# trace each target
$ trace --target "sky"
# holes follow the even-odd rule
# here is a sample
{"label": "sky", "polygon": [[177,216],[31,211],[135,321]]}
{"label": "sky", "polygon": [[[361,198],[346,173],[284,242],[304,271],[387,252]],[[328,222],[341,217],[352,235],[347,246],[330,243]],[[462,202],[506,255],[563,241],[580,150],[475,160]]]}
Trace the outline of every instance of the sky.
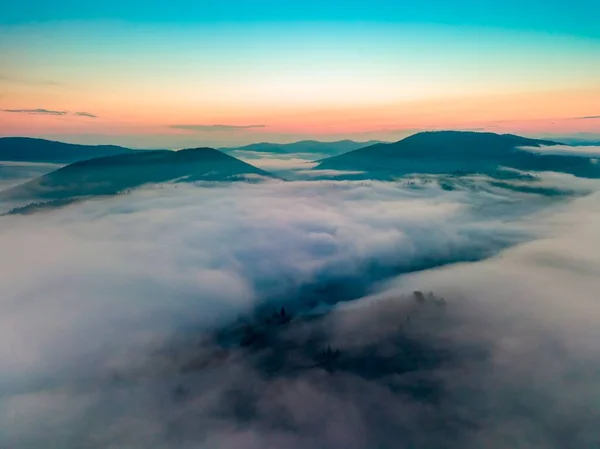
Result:
{"label": "sky", "polygon": [[416,131],[431,129],[461,129],[512,132],[524,135],[600,140],[600,27],[596,26],[600,5],[596,0],[491,0],[436,0],[409,2],[381,0],[361,1],[266,0],[184,1],[119,1],[87,2],[27,0],[0,6],[0,136],[33,136],[80,143],[113,143],[139,148],[180,148],[192,146],[232,146],[263,141],[288,142],[305,139],[397,140]]}

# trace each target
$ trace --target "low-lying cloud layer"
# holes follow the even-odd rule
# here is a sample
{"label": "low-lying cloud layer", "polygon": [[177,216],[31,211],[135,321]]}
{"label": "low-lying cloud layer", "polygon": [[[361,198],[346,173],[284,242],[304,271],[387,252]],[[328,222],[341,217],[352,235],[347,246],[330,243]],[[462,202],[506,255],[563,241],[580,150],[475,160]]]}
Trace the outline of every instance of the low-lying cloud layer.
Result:
{"label": "low-lying cloud layer", "polygon": [[308,170],[316,166],[317,162],[313,162],[316,158],[314,153],[301,153],[281,154],[240,150],[229,151],[228,154],[244,161],[264,170],[278,174],[288,172],[294,172],[298,170]]}
{"label": "low-lying cloud layer", "polygon": [[[438,447],[461,448],[587,448],[597,443],[600,394],[597,319],[598,314],[600,201],[597,194],[572,200],[523,193],[475,180],[471,187],[444,191],[436,182],[396,183],[328,181],[266,182],[260,184],[156,186],[109,200],[92,200],[40,215],[0,217],[2,308],[0,319],[0,390],[0,444],[14,448],[57,447],[200,448],[301,448]],[[263,307],[280,313],[262,337],[240,347],[229,328],[238,319],[257,321]],[[599,190],[596,182],[557,174],[539,174],[541,184],[566,186],[579,193]],[[302,319],[303,312],[334,309],[319,319]]]}
{"label": "low-lying cloud layer", "polygon": [[[20,162],[0,161],[0,192],[4,190],[24,183],[36,177],[41,176],[54,170],[58,169],[63,165],[50,163],[36,163]],[[0,203],[0,213],[4,211],[4,205]]]}
{"label": "low-lying cloud layer", "polygon": [[522,147],[521,149],[542,154],[565,155],[597,157],[600,157],[600,146],[596,145],[578,145],[574,146],[568,145],[554,145],[552,146],[528,147]]}

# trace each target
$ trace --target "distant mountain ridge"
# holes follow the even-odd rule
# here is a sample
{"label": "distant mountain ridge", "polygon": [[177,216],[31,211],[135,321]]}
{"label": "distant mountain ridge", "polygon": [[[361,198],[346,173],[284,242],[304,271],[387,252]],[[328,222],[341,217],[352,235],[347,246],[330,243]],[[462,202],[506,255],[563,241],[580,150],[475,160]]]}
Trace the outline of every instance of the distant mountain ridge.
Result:
{"label": "distant mountain ridge", "polygon": [[175,151],[165,150],[141,151],[80,161],[66,166],[23,184],[0,193],[0,197],[13,199],[60,200],[69,198],[99,195],[113,195],[145,184],[175,181],[228,181],[245,178],[249,176],[274,177],[269,173],[212,148],[197,148]]}
{"label": "distant mountain ridge", "polygon": [[313,153],[325,155],[335,155],[354,150],[375,144],[380,142],[372,140],[365,142],[358,142],[350,140],[343,140],[331,142],[324,142],[312,140],[305,140],[296,142],[284,144],[263,142],[237,147],[219,149],[227,153],[240,151],[281,154],[308,153]]}
{"label": "distant mountain ridge", "polygon": [[114,145],[85,145],[73,144],[36,138],[22,137],[0,137],[0,161],[31,162],[63,163],[65,164],[97,157],[110,156],[145,150],[135,150]]}
{"label": "distant mountain ridge", "polygon": [[484,133],[460,131],[434,131],[415,134],[395,143],[382,143],[370,146],[321,160],[315,170],[363,171],[362,177],[385,179],[416,173],[444,174],[451,173],[471,173],[494,174],[503,166],[525,171],[555,171],[572,174],[578,176],[594,178],[600,177],[600,165],[591,163],[589,158],[570,155],[552,155],[522,150],[521,147],[533,147],[561,145],[562,143],[548,140],[532,139],[509,134]]}
{"label": "distant mountain ridge", "polygon": [[[139,150],[113,145],[92,145],[74,144],[38,138],[24,137],[0,137],[0,161],[60,163],[65,164],[98,157],[110,156],[140,151],[158,151],[156,150]],[[350,140],[343,140],[331,142],[324,142],[313,140],[305,140],[291,143],[272,143],[266,142],[251,144],[239,147],[225,147],[217,149],[225,153],[234,154],[238,152],[248,152],[282,154],[307,153],[315,153],[316,157],[332,156],[375,144],[380,142],[374,140],[363,142],[358,142]]]}

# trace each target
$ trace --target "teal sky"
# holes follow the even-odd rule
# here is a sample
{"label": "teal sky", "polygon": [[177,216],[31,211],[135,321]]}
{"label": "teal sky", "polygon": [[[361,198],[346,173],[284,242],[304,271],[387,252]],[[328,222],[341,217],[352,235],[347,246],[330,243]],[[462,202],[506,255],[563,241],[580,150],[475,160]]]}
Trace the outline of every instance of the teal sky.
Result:
{"label": "teal sky", "polygon": [[302,0],[188,0],[123,1],[113,0],[78,2],[71,0],[60,0],[49,2],[45,0],[23,0],[18,2],[7,2],[1,9],[0,22],[7,24],[42,22],[61,20],[89,20],[114,19],[140,23],[185,23],[291,21],[363,21],[405,23],[422,23],[509,28],[599,38],[600,34],[597,18],[600,13],[600,4],[595,0],[492,0],[438,0],[416,1],[380,0],[340,0],[336,1]]}

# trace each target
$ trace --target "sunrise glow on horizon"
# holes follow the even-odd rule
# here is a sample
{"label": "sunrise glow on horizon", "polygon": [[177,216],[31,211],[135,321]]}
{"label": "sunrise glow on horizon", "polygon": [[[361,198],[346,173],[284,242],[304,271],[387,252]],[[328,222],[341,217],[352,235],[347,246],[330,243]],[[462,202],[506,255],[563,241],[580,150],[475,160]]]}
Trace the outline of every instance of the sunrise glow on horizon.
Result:
{"label": "sunrise glow on horizon", "polygon": [[436,11],[379,0],[352,16],[353,4],[335,2],[338,9],[349,9],[337,18],[333,7],[317,8],[309,2],[288,2],[286,8],[306,8],[304,17],[295,10],[294,21],[288,20],[284,8],[271,7],[266,15],[266,2],[252,2],[254,10],[243,9],[240,2],[228,1],[228,8],[207,2],[171,4],[167,15],[160,6],[149,6],[136,16],[135,6],[107,8],[110,13],[96,14],[90,5],[73,10],[57,4],[52,11],[42,8],[27,19],[5,13],[0,20],[0,135],[36,136],[83,143],[113,143],[139,147],[225,146],[262,141],[284,142],[312,138],[329,141],[343,138],[393,140],[421,129],[470,129],[538,135],[576,135],[600,138],[600,31],[593,23],[594,11],[600,14],[600,6],[591,1],[566,18],[557,2],[527,2],[538,7],[525,8],[516,1],[502,2],[503,21],[498,18],[498,9],[488,5],[485,11],[469,0],[457,8],[442,0],[435,1]]}

